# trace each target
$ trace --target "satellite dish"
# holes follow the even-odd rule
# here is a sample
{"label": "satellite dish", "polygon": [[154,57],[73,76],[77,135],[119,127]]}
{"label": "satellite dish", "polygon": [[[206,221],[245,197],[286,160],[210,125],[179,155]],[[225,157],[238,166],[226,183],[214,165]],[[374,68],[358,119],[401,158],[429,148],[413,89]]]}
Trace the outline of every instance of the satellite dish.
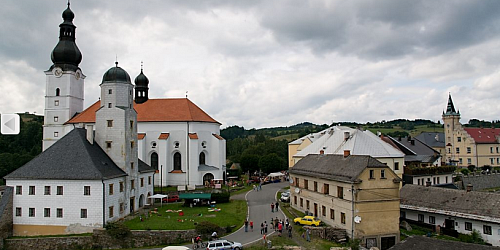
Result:
{"label": "satellite dish", "polygon": [[359,216],[355,216],[354,218],[354,222],[357,224],[359,224],[361,221],[361,217]]}
{"label": "satellite dish", "polygon": [[300,191],[300,189],[299,188],[295,188],[295,193],[299,193]]}
{"label": "satellite dish", "polygon": [[290,178],[289,181],[292,185],[293,183],[293,178]]}

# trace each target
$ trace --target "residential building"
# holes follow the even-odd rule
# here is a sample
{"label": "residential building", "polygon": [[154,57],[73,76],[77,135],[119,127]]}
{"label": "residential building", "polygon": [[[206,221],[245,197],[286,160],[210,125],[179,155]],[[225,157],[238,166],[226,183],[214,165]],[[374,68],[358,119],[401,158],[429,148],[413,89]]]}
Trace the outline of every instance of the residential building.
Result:
{"label": "residential building", "polygon": [[414,138],[425,144],[429,146],[436,151],[443,157],[441,158],[442,162],[445,162],[443,158],[445,154],[445,134],[442,132],[423,132]]}
{"label": "residential building", "polygon": [[487,165],[493,167],[500,166],[500,128],[473,128],[463,127],[460,121],[460,112],[455,110],[451,95],[449,97],[446,112],[443,111],[442,118],[444,122],[445,142],[446,147],[445,160],[448,163],[458,166],[464,166],[473,165],[479,167]]}
{"label": "residential building", "polygon": [[497,247],[463,242],[448,240],[443,240],[429,237],[414,235],[407,238],[389,249],[392,250],[420,250],[424,249],[429,250],[446,250],[450,249],[471,250],[493,250],[498,249]]}
{"label": "residential building", "polygon": [[[342,126],[333,126],[305,139],[291,159],[295,164],[303,158],[310,154],[326,154],[343,155],[345,151],[349,151],[351,155],[360,155],[371,156],[381,162],[387,164],[401,179],[403,173],[404,155],[401,151],[384,141],[378,136],[367,130],[365,131]],[[292,144],[289,148],[295,146]],[[307,142],[309,139],[311,143]]]}
{"label": "residential building", "polygon": [[495,246],[500,246],[500,212],[497,208],[500,203],[500,193],[480,192],[466,190],[446,189],[435,187],[427,187],[415,185],[405,185],[401,190],[401,219],[417,223],[427,224],[444,233],[451,234],[461,233],[464,234],[470,234],[473,230],[477,230],[485,241]]}
{"label": "residential building", "polygon": [[299,161],[289,170],[291,183],[291,198],[290,203],[293,208],[303,212],[307,212],[319,218],[325,223],[331,226],[345,229],[351,238],[361,239],[362,244],[368,248],[375,246],[385,250],[399,241],[399,184],[401,180],[389,166],[370,156],[362,155],[350,155],[347,150],[344,155],[327,154],[308,155]]}
{"label": "residential building", "polygon": [[293,141],[288,144],[288,153],[289,169],[291,166],[292,168],[295,163],[295,159],[293,159],[294,155],[298,154],[297,153],[305,148],[310,145],[319,138],[325,135],[328,130],[329,129],[324,130],[316,133],[312,133],[302,137]]}

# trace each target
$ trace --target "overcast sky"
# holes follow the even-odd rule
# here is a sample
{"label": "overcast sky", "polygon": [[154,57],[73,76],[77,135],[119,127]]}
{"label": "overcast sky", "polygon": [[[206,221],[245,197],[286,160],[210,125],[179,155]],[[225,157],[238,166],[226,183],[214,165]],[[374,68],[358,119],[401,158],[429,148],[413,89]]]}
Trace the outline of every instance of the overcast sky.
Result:
{"label": "overcast sky", "polygon": [[[184,98],[187,90],[189,99],[226,127],[236,125],[252,128],[287,126],[306,121],[320,124],[338,121],[372,122],[402,118],[439,120],[450,91],[464,123],[470,119],[499,120],[500,113],[500,0],[480,1],[393,0],[354,1],[254,0],[240,1],[90,0],[80,1],[72,0],[71,8],[75,14],[76,42],[84,57],[80,66],[85,76],[85,108],[99,99],[99,83],[107,69],[114,66],[115,56],[133,80],[139,73],[144,60],[144,72],[150,81],[150,98]],[[0,112],[7,113],[28,111],[43,115],[45,88],[45,71],[52,65],[50,54],[57,42],[62,13],[66,7],[66,0],[4,0],[0,9]]]}

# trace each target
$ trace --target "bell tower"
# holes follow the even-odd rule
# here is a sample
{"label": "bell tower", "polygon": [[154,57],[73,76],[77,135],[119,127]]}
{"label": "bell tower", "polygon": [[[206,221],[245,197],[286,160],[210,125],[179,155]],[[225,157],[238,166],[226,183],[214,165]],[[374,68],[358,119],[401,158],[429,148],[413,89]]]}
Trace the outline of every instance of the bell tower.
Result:
{"label": "bell tower", "polygon": [[455,132],[461,128],[460,119],[460,112],[456,111],[452,99],[451,94],[449,94],[449,97],[446,112],[443,111],[442,117],[443,121],[445,138],[445,158],[446,162],[450,162],[455,160],[454,153],[455,155],[454,148],[455,136]]}
{"label": "bell tower", "polygon": [[46,76],[46,87],[44,117],[43,138],[42,150],[46,149],[71,130],[71,127],[67,127],[63,124],[75,115],[83,110],[84,98],[84,81],[85,77],[78,66],[82,59],[82,55],[75,42],[76,38],[75,32],[77,27],[73,24],[74,15],[68,1],[68,7],[62,14],[63,21],[59,26],[59,41],[51,53],[51,58],[53,65],[45,72]]}

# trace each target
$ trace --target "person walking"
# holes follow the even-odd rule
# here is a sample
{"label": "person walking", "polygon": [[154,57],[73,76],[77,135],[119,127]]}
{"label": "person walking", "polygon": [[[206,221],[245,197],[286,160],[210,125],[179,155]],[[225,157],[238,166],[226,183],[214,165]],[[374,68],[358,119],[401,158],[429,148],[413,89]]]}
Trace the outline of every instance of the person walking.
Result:
{"label": "person walking", "polygon": [[275,204],[273,203],[271,203],[271,211],[274,212],[274,208]]}
{"label": "person walking", "polygon": [[251,232],[253,232],[253,221],[251,221],[249,222],[250,226]]}
{"label": "person walking", "polygon": [[278,226],[278,222],[279,223],[278,217],[276,217],[274,221],[275,228],[279,227]]}
{"label": "person walking", "polygon": [[265,227],[264,233],[267,234],[268,232],[268,225],[266,220],[264,223],[264,229]]}
{"label": "person walking", "polygon": [[283,226],[281,223],[278,225],[278,232],[279,232],[278,236],[281,237]]}
{"label": "person walking", "polygon": [[248,220],[245,220],[244,224],[245,230],[245,232],[248,232],[248,224],[249,224]]}
{"label": "person walking", "polygon": [[264,223],[261,223],[261,234],[264,234]]}
{"label": "person walking", "polygon": [[266,234],[263,234],[263,239],[262,237],[263,241],[263,245],[266,246]]}
{"label": "person walking", "polygon": [[306,230],[306,239],[309,243],[310,241],[310,231],[308,227]]}
{"label": "person walking", "polygon": [[291,238],[292,238],[292,228],[291,224],[288,228],[288,237]]}
{"label": "person walking", "polygon": [[277,200],[275,204],[276,212],[278,212],[279,204],[279,203]]}

